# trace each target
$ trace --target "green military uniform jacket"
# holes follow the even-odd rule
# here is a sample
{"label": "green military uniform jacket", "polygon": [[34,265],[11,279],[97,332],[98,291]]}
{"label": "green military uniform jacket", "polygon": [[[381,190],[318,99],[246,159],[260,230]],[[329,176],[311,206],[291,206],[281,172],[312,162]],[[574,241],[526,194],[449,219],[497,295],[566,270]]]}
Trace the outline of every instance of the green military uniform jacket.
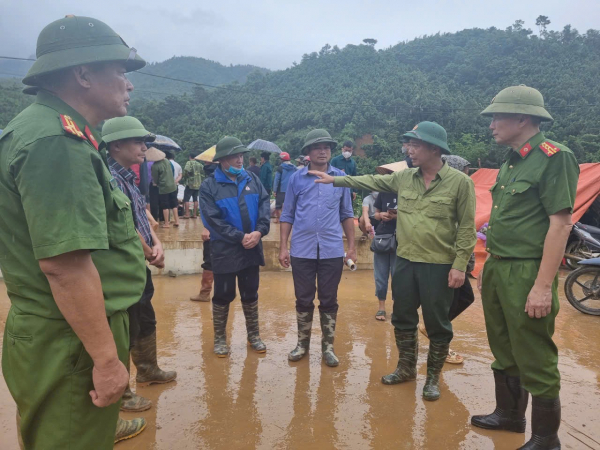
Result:
{"label": "green military uniform jacket", "polygon": [[169,194],[177,190],[177,187],[174,180],[173,171],[172,166],[169,160],[165,158],[163,160],[156,162],[152,166],[151,171],[153,183],[158,186],[160,195]]}
{"label": "green military uniform jacket", "polygon": [[354,177],[335,177],[334,186],[355,188],[381,192],[395,192],[398,196],[398,214],[396,235],[398,244],[397,255],[410,261],[439,264],[451,264],[452,268],[465,272],[468,262],[476,244],[474,183],[468,176],[450,167],[445,163],[427,190],[420,169],[408,169],[388,175],[370,175]]}
{"label": "green military uniform jacket", "polygon": [[20,312],[52,319],[63,319],[54,299],[48,282],[37,261],[77,250],[90,250],[101,279],[107,316],[126,309],[138,301],[144,288],[146,279],[144,254],[134,226],[130,202],[113,180],[104,158],[96,149],[98,137],[82,116],[64,102],[42,89],[35,102],[10,122],[0,137],[0,252],[0,265],[11,302]]}
{"label": "green military uniform jacket", "polygon": [[185,165],[183,172],[183,184],[189,188],[195,190],[199,189],[201,184],[204,179],[204,175],[203,166],[199,161],[193,160],[189,160]]}
{"label": "green military uniform jacket", "polygon": [[506,258],[538,259],[542,257],[544,243],[549,227],[549,216],[566,209],[572,212],[574,206],[579,172],[579,166],[572,151],[565,146],[545,138],[544,134],[539,132],[517,151],[510,150],[499,172],[496,183],[491,188],[493,202],[487,234],[486,250],[493,255]]}

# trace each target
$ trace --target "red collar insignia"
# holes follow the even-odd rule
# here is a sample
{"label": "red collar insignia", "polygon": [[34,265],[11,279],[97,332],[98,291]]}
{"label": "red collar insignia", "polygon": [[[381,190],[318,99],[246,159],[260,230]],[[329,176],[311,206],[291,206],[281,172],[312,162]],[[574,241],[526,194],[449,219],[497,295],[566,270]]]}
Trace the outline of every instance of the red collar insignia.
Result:
{"label": "red collar insignia", "polygon": [[532,149],[530,143],[526,143],[521,149],[519,153],[522,158],[525,158],[529,153]]}
{"label": "red collar insignia", "polygon": [[89,127],[88,128],[87,124],[84,130],[86,135],[90,142],[95,148],[97,150],[99,149],[99,145],[97,141],[94,137]]}
{"label": "red collar insignia", "polygon": [[550,142],[546,141],[539,146],[542,151],[549,157],[553,156],[561,150],[557,147],[553,145]]}

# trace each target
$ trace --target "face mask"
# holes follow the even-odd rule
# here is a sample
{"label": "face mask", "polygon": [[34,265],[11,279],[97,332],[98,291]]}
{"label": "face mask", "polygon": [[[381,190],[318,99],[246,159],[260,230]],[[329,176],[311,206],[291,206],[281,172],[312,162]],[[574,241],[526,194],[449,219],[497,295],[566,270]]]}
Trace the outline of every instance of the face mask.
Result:
{"label": "face mask", "polygon": [[239,169],[235,167],[231,166],[230,167],[226,169],[226,173],[227,172],[234,175],[239,175],[243,170],[243,168]]}
{"label": "face mask", "polygon": [[352,152],[342,152],[342,154],[345,159],[349,159],[352,155]]}

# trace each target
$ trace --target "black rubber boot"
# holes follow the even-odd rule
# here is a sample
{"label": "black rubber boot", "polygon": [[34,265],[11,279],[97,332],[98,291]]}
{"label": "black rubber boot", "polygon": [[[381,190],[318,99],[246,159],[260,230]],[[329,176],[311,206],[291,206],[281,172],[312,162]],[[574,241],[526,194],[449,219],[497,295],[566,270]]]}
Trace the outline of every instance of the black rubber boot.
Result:
{"label": "black rubber boot", "polygon": [[472,425],[480,428],[494,430],[502,430],[520,433],[524,433],[526,425],[525,413],[527,408],[529,393],[522,388],[519,377],[509,376],[500,371],[494,370],[496,405],[494,412],[488,415],[476,415],[471,418]]}
{"label": "black rubber boot", "polygon": [[545,399],[537,397],[532,397],[532,435],[530,440],[518,450],[561,450],[561,444],[557,433],[560,426],[561,418],[561,409],[560,398],[550,399]]}

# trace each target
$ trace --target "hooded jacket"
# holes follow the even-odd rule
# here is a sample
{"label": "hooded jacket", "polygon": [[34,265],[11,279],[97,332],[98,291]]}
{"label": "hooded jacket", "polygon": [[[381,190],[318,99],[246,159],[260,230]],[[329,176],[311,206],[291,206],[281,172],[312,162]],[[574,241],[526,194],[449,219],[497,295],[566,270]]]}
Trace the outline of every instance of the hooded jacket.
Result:
{"label": "hooded jacket", "polygon": [[290,179],[291,175],[296,172],[296,167],[289,163],[282,163],[277,169],[273,185],[273,191],[277,192],[281,192],[285,193]]}
{"label": "hooded jacket", "polygon": [[241,172],[234,181],[224,174],[220,167],[217,167],[213,174],[203,182],[200,188],[199,204],[204,225],[210,232],[210,249],[213,272],[217,274],[232,273],[237,272],[251,266],[264,265],[264,259],[262,241],[255,247],[247,250],[242,245],[243,236],[254,231],[259,231],[263,237],[269,233],[270,227],[270,213],[269,196],[257,176],[246,171]]}

